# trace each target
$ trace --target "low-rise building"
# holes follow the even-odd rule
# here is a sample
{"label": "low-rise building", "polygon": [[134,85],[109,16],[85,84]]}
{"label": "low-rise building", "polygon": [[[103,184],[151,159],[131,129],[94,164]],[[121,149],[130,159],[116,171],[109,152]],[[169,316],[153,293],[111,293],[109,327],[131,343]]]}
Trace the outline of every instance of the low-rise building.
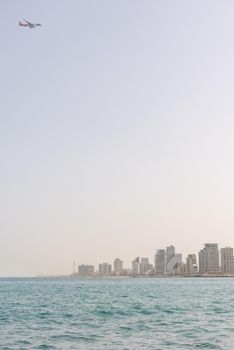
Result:
{"label": "low-rise building", "polygon": [[81,276],[90,276],[94,274],[94,266],[92,265],[87,265],[81,264],[83,265],[79,265],[78,268],[78,275]]}

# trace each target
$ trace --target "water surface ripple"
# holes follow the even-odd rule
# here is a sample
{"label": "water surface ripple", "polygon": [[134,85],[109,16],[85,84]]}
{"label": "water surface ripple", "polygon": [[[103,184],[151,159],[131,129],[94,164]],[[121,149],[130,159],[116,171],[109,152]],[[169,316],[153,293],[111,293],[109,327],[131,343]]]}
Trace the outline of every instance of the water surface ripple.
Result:
{"label": "water surface ripple", "polygon": [[0,349],[5,350],[48,349],[101,349],[116,349],[131,350],[135,349],[176,350],[205,349],[234,350],[234,278],[177,278],[159,279],[155,278],[137,279],[112,278],[108,279],[68,279],[0,279]]}

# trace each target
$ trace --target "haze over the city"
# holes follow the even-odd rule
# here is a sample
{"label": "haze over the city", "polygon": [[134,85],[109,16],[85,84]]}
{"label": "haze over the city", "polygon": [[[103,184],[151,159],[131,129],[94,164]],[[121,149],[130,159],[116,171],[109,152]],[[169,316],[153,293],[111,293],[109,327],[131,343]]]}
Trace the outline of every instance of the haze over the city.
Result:
{"label": "haze over the city", "polygon": [[[172,244],[182,254],[197,253],[205,242],[215,242],[222,246],[234,246],[234,164],[233,160],[234,140],[233,134],[234,126],[234,5],[233,1],[146,0],[50,1],[8,0],[0,3],[1,18],[0,31],[1,49],[0,62],[1,66],[0,143],[1,170],[0,177],[1,194],[0,199],[0,276],[31,276],[41,274],[71,274],[73,262],[97,265],[100,261],[112,262],[118,256],[128,265],[136,256],[148,256],[153,263],[154,250]],[[23,19],[43,24],[35,30],[18,26],[18,21]]]}

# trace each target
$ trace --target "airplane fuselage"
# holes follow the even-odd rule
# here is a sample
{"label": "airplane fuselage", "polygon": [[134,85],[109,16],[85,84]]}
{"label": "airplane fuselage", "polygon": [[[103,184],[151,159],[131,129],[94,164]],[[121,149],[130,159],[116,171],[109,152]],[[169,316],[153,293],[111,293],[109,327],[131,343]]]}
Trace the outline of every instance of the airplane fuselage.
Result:
{"label": "airplane fuselage", "polygon": [[24,22],[19,21],[19,25],[25,27],[29,27],[30,29],[35,28],[38,26],[41,26],[41,24],[37,23],[31,23],[25,20],[24,21]]}

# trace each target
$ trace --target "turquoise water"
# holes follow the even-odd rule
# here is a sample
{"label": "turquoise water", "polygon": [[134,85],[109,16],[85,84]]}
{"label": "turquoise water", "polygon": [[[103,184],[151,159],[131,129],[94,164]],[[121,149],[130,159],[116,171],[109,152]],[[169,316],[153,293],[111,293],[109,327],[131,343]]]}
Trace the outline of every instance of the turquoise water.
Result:
{"label": "turquoise water", "polygon": [[214,278],[124,279],[119,278],[105,279],[71,279],[0,279],[0,349],[92,349],[153,349],[157,350],[208,349],[234,350],[234,278]]}

